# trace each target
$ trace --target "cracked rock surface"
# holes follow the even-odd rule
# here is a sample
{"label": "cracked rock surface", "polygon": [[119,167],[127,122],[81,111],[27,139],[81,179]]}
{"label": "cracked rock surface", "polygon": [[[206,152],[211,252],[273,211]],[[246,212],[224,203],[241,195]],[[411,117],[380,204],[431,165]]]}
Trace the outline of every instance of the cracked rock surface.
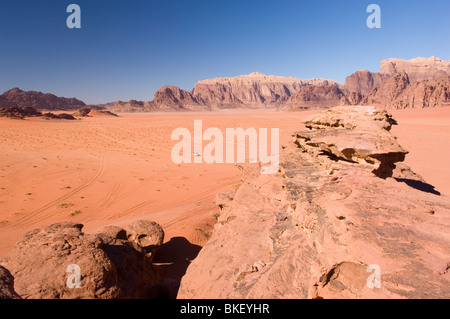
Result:
{"label": "cracked rock surface", "polygon": [[[292,142],[281,151],[279,173],[272,175],[259,175],[256,171],[248,171],[246,180],[233,196],[233,200],[224,207],[210,239],[190,266],[182,280],[178,298],[450,298],[450,199],[400,181],[407,180],[425,182],[401,162],[407,153],[388,131],[394,120],[386,112],[370,107],[332,108],[306,121],[307,131],[294,133]],[[351,156],[341,150],[345,148],[354,148]],[[354,141],[358,135],[362,141]]]}

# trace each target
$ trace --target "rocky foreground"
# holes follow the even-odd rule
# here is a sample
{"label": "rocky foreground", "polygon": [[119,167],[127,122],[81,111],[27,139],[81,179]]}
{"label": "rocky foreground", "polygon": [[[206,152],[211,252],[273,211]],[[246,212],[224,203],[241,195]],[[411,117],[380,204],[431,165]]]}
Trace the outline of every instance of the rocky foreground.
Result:
{"label": "rocky foreground", "polygon": [[178,293],[178,298],[450,298],[450,199],[442,196],[408,167],[400,163],[407,153],[388,131],[395,122],[387,112],[371,107],[350,106],[336,108],[319,114],[305,121],[306,130],[294,133],[293,142],[282,150],[280,172],[272,176],[248,173],[247,182],[234,193],[221,194],[217,200],[222,212],[211,238],[187,270]]}

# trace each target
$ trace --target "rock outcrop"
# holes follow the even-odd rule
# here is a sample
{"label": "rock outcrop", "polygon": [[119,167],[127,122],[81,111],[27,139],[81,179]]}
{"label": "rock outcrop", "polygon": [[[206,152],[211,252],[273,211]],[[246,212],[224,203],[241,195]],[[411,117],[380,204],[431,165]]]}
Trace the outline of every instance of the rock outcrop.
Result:
{"label": "rock outcrop", "polygon": [[377,104],[387,108],[395,108],[399,109],[410,108],[423,108],[428,107],[447,106],[450,100],[448,93],[450,89],[448,78],[450,77],[450,61],[443,61],[435,57],[429,58],[418,58],[410,60],[390,59],[382,61],[379,73],[375,73],[365,70],[358,71],[347,78],[343,89],[346,95],[341,101],[341,105],[356,105],[361,104],[366,105]]}
{"label": "rock outcrop", "polygon": [[207,105],[200,100],[200,104],[198,101],[190,92],[186,91],[174,86],[165,86],[155,92],[153,101],[152,102],[157,108],[160,111],[166,111],[189,110],[205,110],[209,108],[209,105]]}
{"label": "rock outcrop", "polygon": [[375,73],[364,69],[363,70],[359,70],[346,78],[344,86],[345,90],[350,93],[353,92],[359,93],[365,95],[371,91],[374,88],[380,87],[392,74]]}
{"label": "rock outcrop", "polygon": [[0,108],[0,117],[6,117],[11,118],[22,119],[28,117],[41,117],[42,113],[31,107],[7,107],[3,108]]}
{"label": "rock outcrop", "polygon": [[127,102],[119,101],[115,102],[104,105],[97,105],[97,107],[105,108],[106,109],[114,113],[127,113],[148,112],[157,111],[157,109],[153,102],[146,102],[134,100],[131,100]]}
{"label": "rock outcrop", "polygon": [[11,274],[7,269],[0,265],[0,300],[3,299],[21,299],[19,295],[15,292],[14,287],[14,278]]}
{"label": "rock outcrop", "polygon": [[436,57],[425,58],[419,57],[411,60],[395,59],[389,59],[381,61],[380,73],[392,75],[398,73],[405,72],[408,76],[411,82],[410,83],[437,79],[443,76],[450,76],[450,61],[444,61]]}
{"label": "rock outcrop", "polygon": [[[391,163],[401,159],[405,153],[388,131],[393,122],[388,113],[369,107],[353,107],[327,111],[306,121],[307,131],[293,134],[293,142],[282,149],[279,174],[261,175],[250,170],[245,182],[237,191],[231,203],[223,209],[210,239],[189,267],[180,287],[178,298],[422,298],[450,298],[450,199],[436,195],[406,180],[418,177],[404,163],[393,170]],[[371,162],[371,155],[386,165],[393,177],[379,178],[374,170],[377,164]],[[351,145],[352,131],[365,135]],[[326,139],[336,136],[332,143]]]}
{"label": "rock outcrop", "polygon": [[[17,244],[14,250],[0,261],[1,265],[7,268],[15,278],[14,288],[22,298],[33,299],[62,299],[99,298],[103,299],[144,298],[157,298],[160,275],[147,256],[147,244],[143,245],[138,241],[129,241],[127,231],[116,227],[108,227],[98,234],[86,234],[82,232],[83,225],[72,223],[58,223],[43,229],[37,229],[26,234]],[[150,234],[151,229],[147,227],[147,236],[153,236],[156,240],[152,248],[152,253],[162,240],[160,226],[152,222],[153,228],[157,233]],[[76,278],[77,270],[80,276]]]}
{"label": "rock outcrop", "polygon": [[285,111],[299,110],[303,109],[322,108],[329,108],[335,106],[340,105],[342,98],[346,97],[337,84],[332,84],[330,85],[309,85],[301,87],[299,91],[295,94],[290,97],[280,108],[280,110]]}
{"label": "rock outcrop", "polygon": [[278,107],[285,102],[292,96],[299,92],[302,87],[312,85],[325,86],[334,84],[337,85],[336,81],[323,79],[315,79],[303,80],[291,77],[269,76],[255,72],[248,75],[244,75],[231,78],[219,78],[204,80],[197,83],[192,92],[192,96],[199,101],[214,108],[235,108],[239,107],[258,108]]}
{"label": "rock outcrop", "polygon": [[45,94],[41,92],[33,91],[23,91],[18,88],[14,88],[7,91],[2,94],[2,100],[0,100],[0,107],[32,107],[38,110],[75,110],[85,106],[84,102],[75,98],[70,98],[58,97],[52,94],[48,93]]}
{"label": "rock outcrop", "polygon": [[410,108],[422,108],[442,106],[446,106],[450,105],[450,77],[446,75],[434,80],[427,80],[420,82],[411,83],[409,77],[405,72],[397,73],[397,74],[388,80],[380,87],[373,90],[363,99],[362,104],[368,105],[377,103],[389,108],[403,109]]}
{"label": "rock outcrop", "polygon": [[77,112],[73,113],[73,116],[80,117],[86,117],[105,116],[110,116],[117,117],[118,115],[110,111],[104,110],[100,110],[88,107],[86,107],[79,109]]}
{"label": "rock outcrop", "polygon": [[47,119],[55,119],[62,120],[60,119],[69,120],[76,120],[71,114],[63,113],[55,114],[50,112],[44,113],[38,111],[32,107],[7,107],[5,108],[0,108],[0,117],[4,117],[16,119],[23,119],[33,117],[37,117]]}
{"label": "rock outcrop", "polygon": [[135,101],[119,102],[102,106],[113,112],[139,112],[162,111],[205,111],[229,108],[277,108],[292,97],[291,105],[285,106],[289,109],[297,107],[299,100],[302,107],[332,106],[338,104],[341,98],[340,84],[332,80],[320,79],[313,79],[303,80],[291,77],[269,76],[255,72],[248,75],[210,79],[197,82],[194,88],[191,92],[183,90],[175,86],[165,86],[156,91],[153,100],[148,102]]}
{"label": "rock outcrop", "polygon": [[[333,169],[335,160],[359,164],[360,168],[366,167],[377,176],[382,178],[391,177],[396,163],[403,161],[408,152],[401,147],[389,132],[394,121],[386,111],[380,110],[372,106],[366,107],[338,107],[319,114],[308,119],[303,123],[311,130],[294,133],[295,143],[303,150],[314,156],[328,169]],[[333,160],[326,162],[321,160],[329,158]]]}

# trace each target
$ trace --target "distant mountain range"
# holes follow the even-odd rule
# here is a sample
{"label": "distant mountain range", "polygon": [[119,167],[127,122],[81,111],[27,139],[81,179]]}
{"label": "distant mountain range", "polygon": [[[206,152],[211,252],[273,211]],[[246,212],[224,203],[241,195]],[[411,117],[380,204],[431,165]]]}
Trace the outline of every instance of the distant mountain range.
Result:
{"label": "distant mountain range", "polygon": [[[338,105],[379,104],[389,108],[418,108],[450,105],[450,61],[444,61],[435,57],[430,58],[418,58],[410,60],[390,59],[381,62],[380,72],[371,72],[367,70],[360,70],[347,77],[344,84],[328,79],[300,79],[289,77],[266,75],[257,72],[242,76],[210,79],[197,82],[191,91],[186,91],[174,86],[165,86],[156,91],[152,101],[141,101],[131,100],[127,102],[120,101],[91,107],[108,110],[116,113],[121,112],[187,111],[204,111],[230,108],[275,109],[287,111],[316,108],[326,108]],[[21,107],[30,106],[36,109],[55,110],[72,110],[84,107],[85,103],[75,98],[65,98],[33,91],[24,92],[17,87],[0,95],[0,107]]]}

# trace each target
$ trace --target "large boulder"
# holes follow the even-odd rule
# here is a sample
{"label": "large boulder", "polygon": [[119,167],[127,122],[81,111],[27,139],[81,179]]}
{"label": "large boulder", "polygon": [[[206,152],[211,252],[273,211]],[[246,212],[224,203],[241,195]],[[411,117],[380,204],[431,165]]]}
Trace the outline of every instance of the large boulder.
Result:
{"label": "large boulder", "polygon": [[[112,232],[105,232],[95,235],[82,233],[82,224],[68,223],[58,223],[43,229],[37,229],[26,234],[17,244],[13,251],[1,260],[0,263],[8,269],[15,278],[15,288],[20,297],[33,299],[100,298],[104,299],[127,298],[149,298],[156,297],[159,274],[154,268],[150,259],[146,258],[146,252],[139,246],[125,239],[123,232],[118,231],[114,237]],[[78,282],[80,287],[74,284]]]}
{"label": "large boulder", "polygon": [[0,265],[0,299],[21,299],[19,295],[15,292],[14,287],[14,278],[11,274],[7,269]]}
{"label": "large boulder", "polygon": [[155,222],[150,221],[146,220],[137,220],[126,227],[127,235],[127,239],[142,248],[145,252],[148,258],[152,260],[158,248],[163,244],[164,240],[164,232],[161,226]]}
{"label": "large boulder", "polygon": [[305,121],[305,126],[311,130],[294,133],[295,142],[301,149],[317,157],[321,154],[320,160],[330,159],[327,164],[331,170],[336,158],[347,162],[364,165],[379,177],[390,177],[395,167],[394,163],[403,161],[408,152],[401,147],[389,132],[391,126],[394,122],[390,114],[383,110],[378,109],[372,106],[342,106],[313,116]]}

